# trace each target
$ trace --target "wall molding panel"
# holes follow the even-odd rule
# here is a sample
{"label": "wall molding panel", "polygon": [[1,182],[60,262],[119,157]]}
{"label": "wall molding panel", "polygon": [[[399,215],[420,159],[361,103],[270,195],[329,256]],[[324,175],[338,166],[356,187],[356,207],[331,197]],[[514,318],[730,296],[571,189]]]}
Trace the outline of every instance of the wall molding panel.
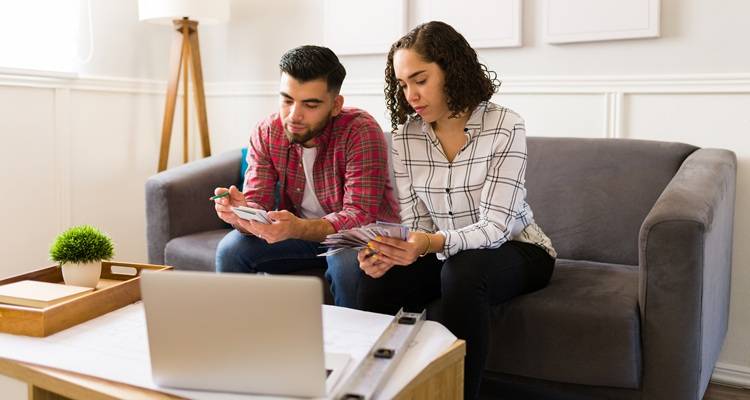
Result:
{"label": "wall molding panel", "polygon": [[[524,94],[603,94],[608,93],[641,94],[655,93],[668,94],[711,93],[750,93],[750,74],[710,74],[676,75],[620,76],[546,76],[502,77],[501,93]],[[206,83],[207,96],[277,96],[278,82],[241,82]],[[348,80],[344,84],[341,92],[347,95],[383,96],[383,82],[375,80]]]}
{"label": "wall molding panel", "polygon": [[[552,94],[563,93],[567,94],[616,93],[630,94],[737,93],[750,93],[750,73],[738,73],[736,74],[686,74],[601,76],[597,75],[553,76],[509,76],[502,77],[501,93],[526,94]],[[71,90],[156,94],[163,95],[166,91],[166,81],[100,76],[85,76],[77,78],[52,78],[18,75],[0,75],[0,86],[36,87],[41,88],[67,88]],[[276,96],[278,92],[278,81],[238,81],[206,83],[206,95],[215,97],[244,96],[255,97]],[[348,95],[363,95],[367,96],[383,94],[383,83],[376,80],[349,80],[344,83],[343,92]]]}
{"label": "wall molding panel", "polygon": [[71,200],[71,177],[70,173],[71,165],[71,142],[72,138],[71,131],[71,92],[69,88],[56,88],[54,95],[54,117],[55,159],[54,163],[58,174],[58,179],[56,179],[56,187],[57,203],[59,207],[58,231],[61,231],[72,224],[71,211],[72,207]]}
{"label": "wall molding panel", "polygon": [[598,2],[583,0],[546,0],[543,4],[543,35],[546,42],[559,44],[566,43],[660,37],[660,0],[638,0]]}
{"label": "wall molding panel", "polygon": [[391,43],[406,33],[408,8],[407,0],[392,0],[385,2],[353,2],[346,0],[323,0],[323,31],[324,45],[331,48],[338,55],[386,54],[389,50]]}
{"label": "wall molding panel", "polygon": [[[442,21],[450,25],[460,32],[474,49],[485,48],[522,47],[523,4],[522,0],[471,0],[460,3],[448,0],[411,0],[409,6],[409,29],[413,28],[422,23],[433,21]],[[469,13],[465,12],[466,8],[478,11]],[[486,29],[491,25],[492,29]]]}

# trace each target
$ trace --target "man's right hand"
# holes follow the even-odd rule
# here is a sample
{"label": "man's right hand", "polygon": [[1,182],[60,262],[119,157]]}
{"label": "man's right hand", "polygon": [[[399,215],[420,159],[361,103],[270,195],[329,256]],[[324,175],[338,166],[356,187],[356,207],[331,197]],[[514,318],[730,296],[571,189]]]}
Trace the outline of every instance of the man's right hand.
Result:
{"label": "man's right hand", "polygon": [[219,218],[231,225],[236,226],[239,218],[232,210],[233,207],[242,206],[247,206],[243,193],[238,190],[236,186],[232,185],[229,189],[221,187],[215,189],[214,194],[219,195],[229,191],[229,196],[227,196],[214,200],[215,204],[215,209]]}

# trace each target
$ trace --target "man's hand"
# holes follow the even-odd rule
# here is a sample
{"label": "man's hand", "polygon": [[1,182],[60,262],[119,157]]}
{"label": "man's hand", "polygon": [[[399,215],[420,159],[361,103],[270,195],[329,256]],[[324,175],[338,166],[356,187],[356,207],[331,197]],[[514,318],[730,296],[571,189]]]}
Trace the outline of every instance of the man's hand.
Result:
{"label": "man's hand", "polygon": [[216,188],[214,192],[215,195],[219,195],[224,193],[229,192],[229,196],[219,198],[214,200],[215,204],[215,209],[219,218],[229,224],[234,226],[240,218],[232,211],[232,207],[243,206],[247,205],[243,194],[238,190],[236,186],[232,185],[228,189],[221,187]]}
{"label": "man's hand", "polygon": [[276,243],[288,239],[299,238],[304,229],[304,221],[288,211],[284,210],[280,211],[272,211],[267,214],[272,223],[268,224],[264,224],[256,221],[248,221],[237,217],[237,224],[251,233],[269,243]]}
{"label": "man's hand", "polygon": [[368,248],[361,250],[358,254],[358,259],[360,263],[360,267],[369,277],[378,278],[385,274],[389,269],[396,265],[406,266],[412,264],[427,248],[429,242],[426,234],[419,232],[411,232],[406,241],[400,239],[387,237],[376,237],[376,239],[368,243]]}

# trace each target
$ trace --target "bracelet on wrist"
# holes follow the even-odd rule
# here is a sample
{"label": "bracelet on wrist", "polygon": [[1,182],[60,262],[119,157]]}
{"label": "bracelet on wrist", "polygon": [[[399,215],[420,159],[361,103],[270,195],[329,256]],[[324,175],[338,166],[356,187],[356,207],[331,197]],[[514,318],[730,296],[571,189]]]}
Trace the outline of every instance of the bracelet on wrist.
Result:
{"label": "bracelet on wrist", "polygon": [[431,242],[430,235],[426,233],[423,233],[427,240],[427,244],[424,251],[419,255],[419,257],[423,257],[427,255],[429,251],[431,246]]}

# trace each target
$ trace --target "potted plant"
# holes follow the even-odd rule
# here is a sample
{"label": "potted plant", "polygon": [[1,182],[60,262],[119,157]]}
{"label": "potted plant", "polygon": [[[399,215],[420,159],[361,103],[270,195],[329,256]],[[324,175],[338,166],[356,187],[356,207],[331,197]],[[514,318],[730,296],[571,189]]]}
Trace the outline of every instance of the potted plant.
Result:
{"label": "potted plant", "polygon": [[50,258],[59,263],[62,270],[63,277],[65,284],[95,288],[98,283],[101,273],[101,260],[111,259],[113,255],[113,244],[111,239],[96,228],[86,225],[72,227],[58,236],[50,249]]}

